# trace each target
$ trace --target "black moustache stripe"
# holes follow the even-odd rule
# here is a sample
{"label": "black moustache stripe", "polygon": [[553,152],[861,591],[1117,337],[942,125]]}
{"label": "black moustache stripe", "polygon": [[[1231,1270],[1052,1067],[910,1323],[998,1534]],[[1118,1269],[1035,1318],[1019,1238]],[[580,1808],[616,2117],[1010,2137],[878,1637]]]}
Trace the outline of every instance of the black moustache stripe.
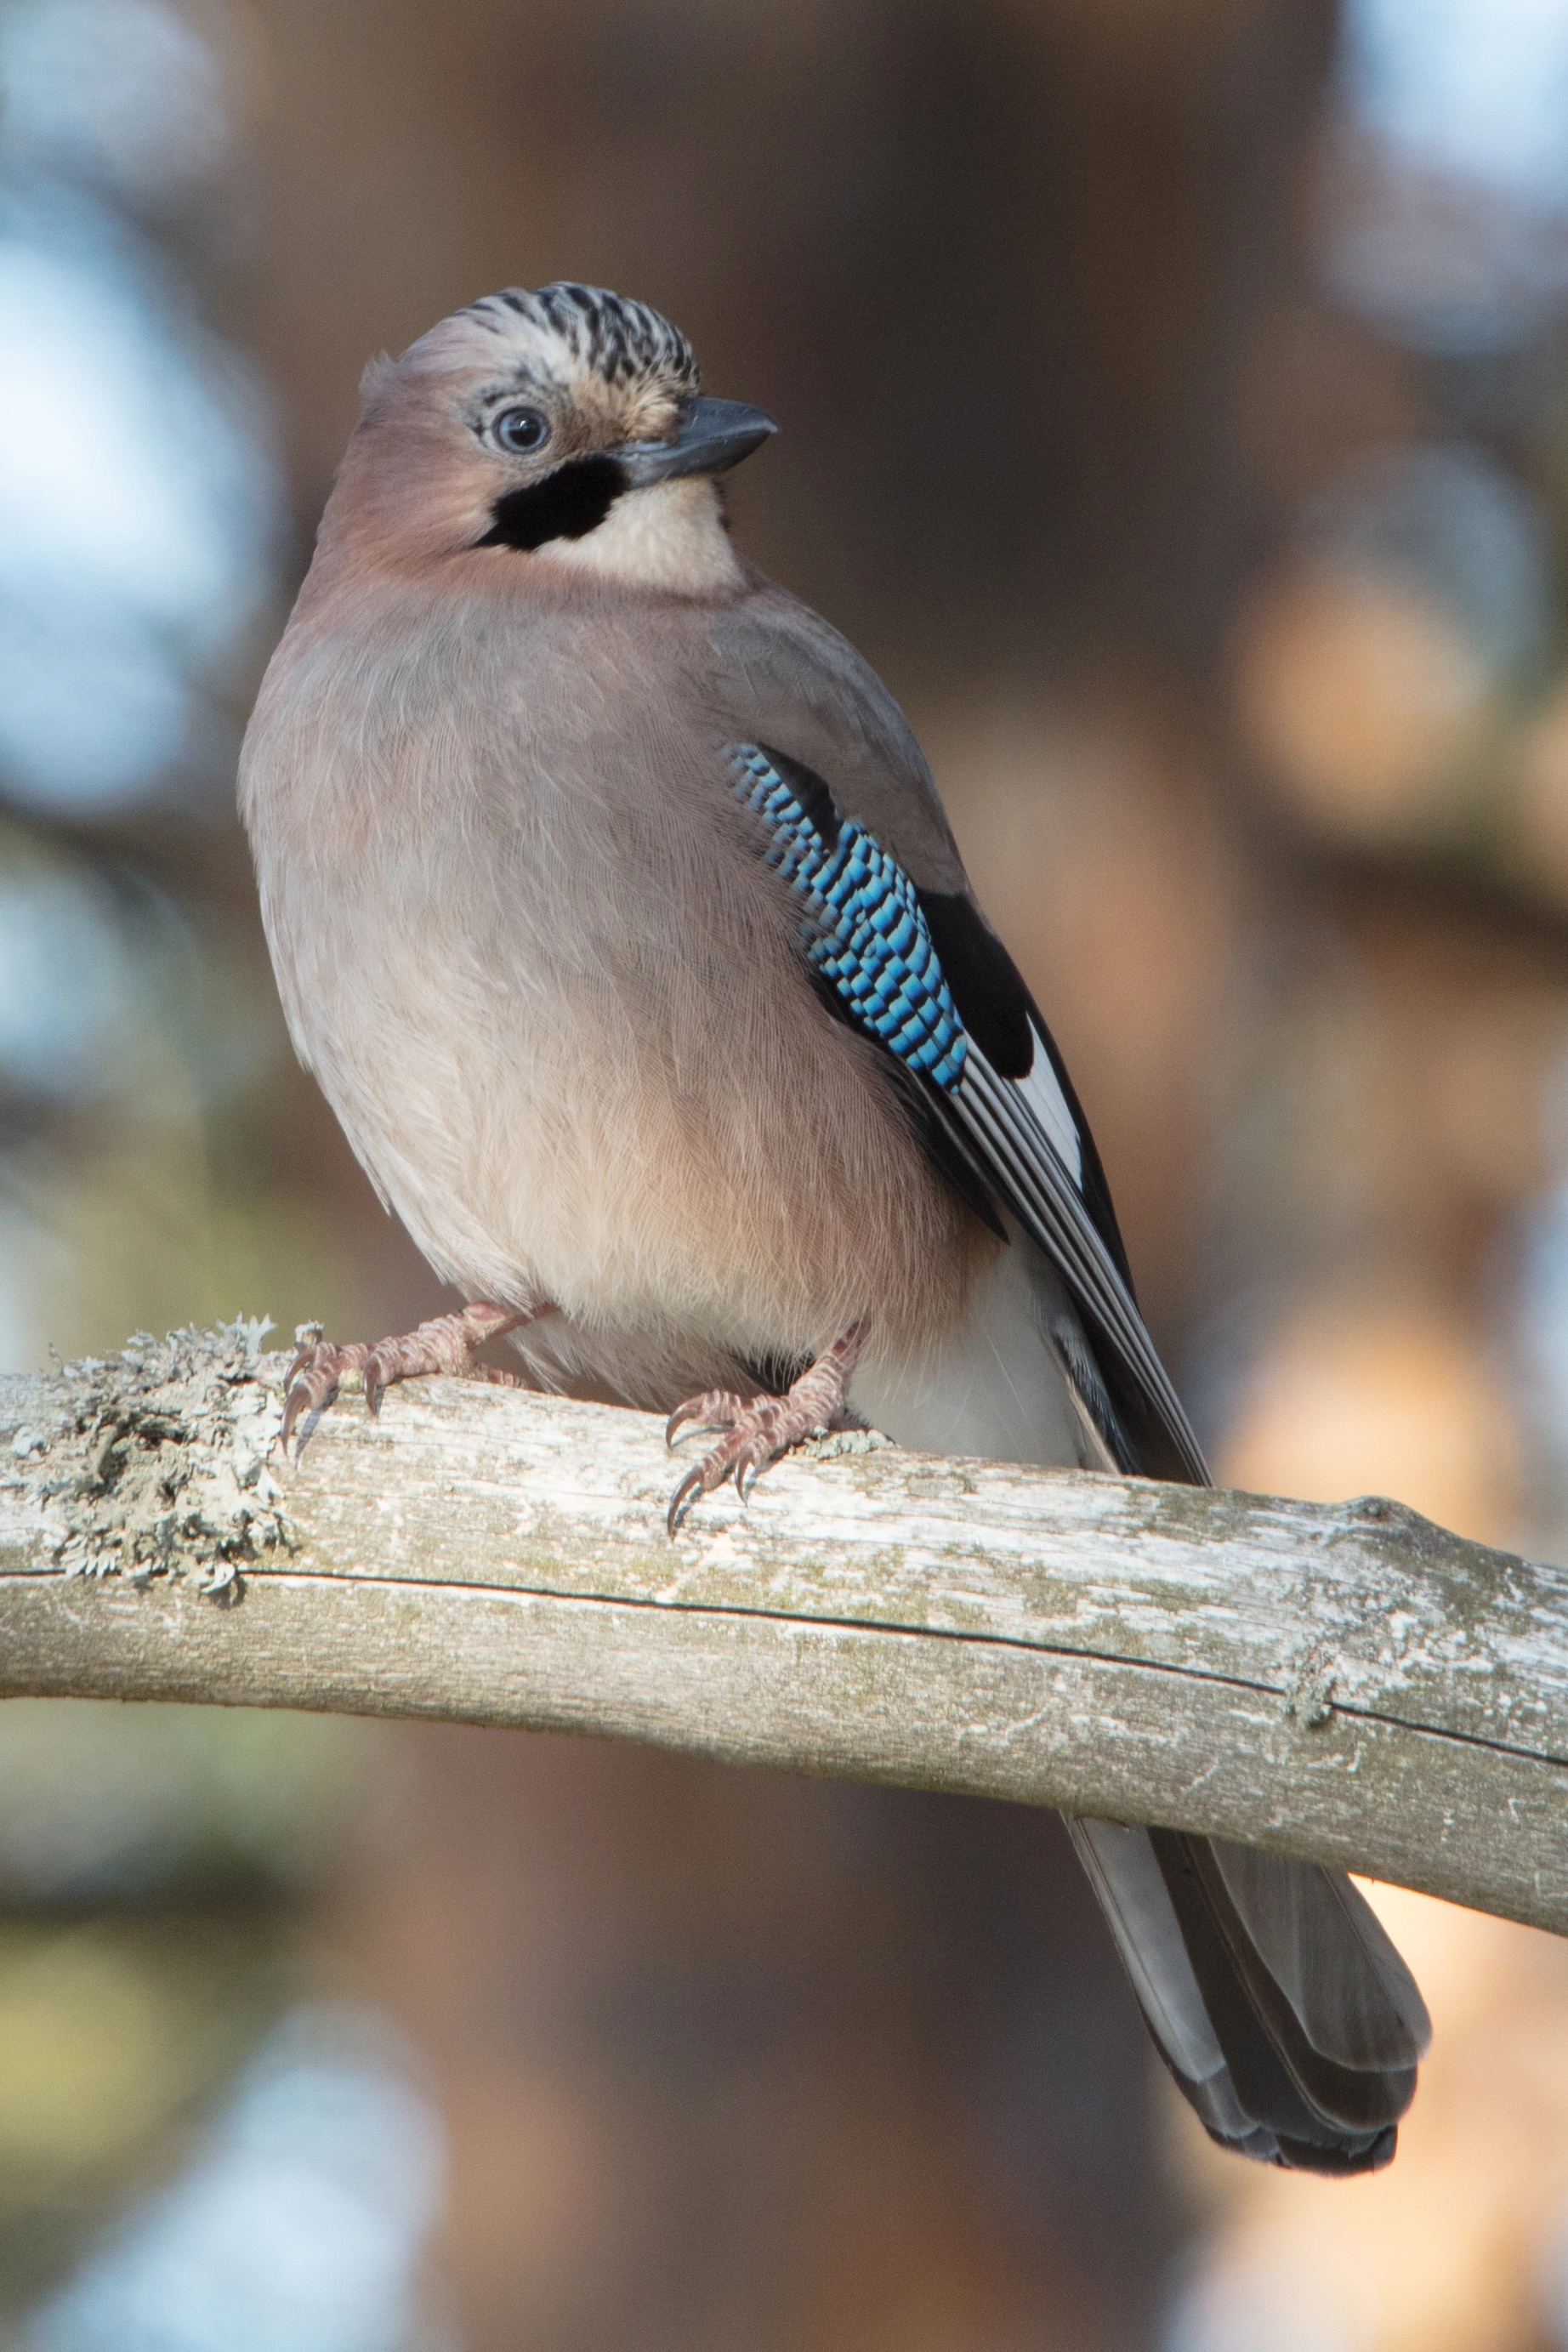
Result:
{"label": "black moustache stripe", "polygon": [[595,530],[626,484],[623,469],[614,458],[595,454],[563,465],[539,483],[506,492],[492,508],[492,526],[476,544],[533,550],[555,539],[579,539]]}

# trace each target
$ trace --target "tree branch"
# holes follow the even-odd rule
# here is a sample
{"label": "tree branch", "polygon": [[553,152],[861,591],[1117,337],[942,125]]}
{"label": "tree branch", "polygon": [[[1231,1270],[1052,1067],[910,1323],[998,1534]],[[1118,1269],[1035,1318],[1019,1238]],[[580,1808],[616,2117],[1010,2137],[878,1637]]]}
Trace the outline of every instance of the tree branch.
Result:
{"label": "tree branch", "polygon": [[312,1431],[298,1465],[273,1453],[283,1358],[258,1356],[253,1327],[184,1335],[43,1381],[0,1381],[0,1691],[419,1715],[627,1737],[727,1759],[974,1793],[1222,1834],[1351,1868],[1521,1920],[1568,1931],[1568,1574],[1460,1540],[1392,1502],[1307,1505],[1139,1481],[911,1456],[868,1439],[826,1440],[767,1474],[743,1512],[729,1493],[704,1500],[674,1544],[662,1524],[674,1469],[650,1417],[445,1380],[393,1390],[376,1423],[347,1395]]}

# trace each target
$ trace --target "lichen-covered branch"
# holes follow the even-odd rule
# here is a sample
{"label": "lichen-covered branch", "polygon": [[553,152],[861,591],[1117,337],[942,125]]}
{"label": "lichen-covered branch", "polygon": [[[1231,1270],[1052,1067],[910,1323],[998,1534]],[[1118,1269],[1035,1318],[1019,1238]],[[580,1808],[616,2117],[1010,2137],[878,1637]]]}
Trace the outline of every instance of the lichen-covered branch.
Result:
{"label": "lichen-covered branch", "polygon": [[1557,1929],[1568,1929],[1568,1573],[1472,1545],[1375,1497],[1334,1507],[907,1454],[867,1437],[827,1439],[766,1475],[743,1512],[730,1494],[707,1499],[673,1545],[663,1528],[672,1466],[652,1418],[448,1380],[394,1390],[377,1423],[346,1395],[287,1465],[276,1454],[282,1358],[261,1355],[255,1326],[153,1343],[47,1380],[0,1381],[0,1693],[183,1699],[466,1719],[625,1736],[730,1759],[992,1795],[1245,1838]]}

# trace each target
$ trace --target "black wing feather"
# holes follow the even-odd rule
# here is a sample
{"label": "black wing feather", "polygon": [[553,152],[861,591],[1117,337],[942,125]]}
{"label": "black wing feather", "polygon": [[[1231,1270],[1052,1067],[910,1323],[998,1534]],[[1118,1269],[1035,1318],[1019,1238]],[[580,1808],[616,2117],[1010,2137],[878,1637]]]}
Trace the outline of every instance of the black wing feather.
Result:
{"label": "black wing feather", "polygon": [[1210,1482],[1201,1449],[1117,1264],[1058,1154],[1018,1087],[995,1076],[982,1053],[972,1045],[959,1090],[944,1097],[950,1117],[977,1141],[984,1163],[1016,1215],[1060,1271],[1098,1348],[1102,1373],[1145,1474],[1203,1485]]}
{"label": "black wing feather", "polygon": [[1046,1053],[1079,1134],[1082,1157],[1081,1199],[1131,1296],[1135,1297],[1131,1270],[1098,1149],[1056,1042],[1008,951],[973,899],[961,895],[921,890],[917,894],[966,1032],[1002,1079],[1026,1079],[1040,1049]]}
{"label": "black wing feather", "polygon": [[[1068,1824],[1110,1923],[1158,2051],[1213,2137],[1254,2159],[1333,2176],[1375,2170],[1391,2159],[1429,2032],[1418,1990],[1371,1912],[1342,1874],[1175,1831],[1074,1821]],[[940,1086],[887,1053],[923,1147],[965,1201],[995,1229],[1004,1206],[1060,1271],[1082,1321],[1094,1362],[1073,1368],[1086,1398],[1104,1383],[1097,1417],[1124,1466],[1194,1484],[1209,1483],[1201,1449],[1141,1318],[1100,1158],[1058,1053],[1012,961],[963,887],[933,887],[907,866],[967,1047],[956,1085]],[[815,768],[763,746],[824,839],[837,838],[842,803]],[[1040,1054],[1046,1055],[1078,1138],[1079,1181],[1042,1118],[1058,1122],[1056,1098],[1031,1099]],[[897,857],[900,845],[868,807],[855,816]],[[829,983],[823,1001],[885,1048]],[[926,825],[941,811],[927,780]]]}

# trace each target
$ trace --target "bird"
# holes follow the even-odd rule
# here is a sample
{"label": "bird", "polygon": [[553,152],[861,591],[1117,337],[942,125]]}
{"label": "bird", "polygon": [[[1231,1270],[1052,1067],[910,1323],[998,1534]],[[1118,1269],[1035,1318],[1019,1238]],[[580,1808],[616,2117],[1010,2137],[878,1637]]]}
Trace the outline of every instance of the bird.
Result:
{"label": "bird", "polygon": [[[605,289],[565,281],[477,299],[363,373],[361,413],[324,510],[313,557],[246,730],[237,789],[287,1025],[374,1186],[464,1307],[384,1341],[337,1343],[307,1328],[288,1379],[284,1438],[358,1373],[373,1412],[393,1381],[466,1370],[667,1413],[668,1439],[710,1438],[671,1497],[671,1535],[725,1478],[740,1491],[811,1432],[868,1425],[910,1449],[1208,1484],[1203,1451],[1142,1320],[1100,1155],[1051,1031],[972,888],[931,772],[899,703],[850,644],[736,549],[721,480],[778,430],[761,409],[706,394],[688,338],[656,309]],[[1346,1875],[1315,1864],[1173,1829],[1078,1819],[1068,1823],[1159,2054],[1211,2137],[1253,2159],[1317,2174],[1357,2175],[1389,2162],[1431,2033],[1420,1990],[1370,1906]],[[503,1338],[519,1371],[478,1366],[477,1349]]]}

